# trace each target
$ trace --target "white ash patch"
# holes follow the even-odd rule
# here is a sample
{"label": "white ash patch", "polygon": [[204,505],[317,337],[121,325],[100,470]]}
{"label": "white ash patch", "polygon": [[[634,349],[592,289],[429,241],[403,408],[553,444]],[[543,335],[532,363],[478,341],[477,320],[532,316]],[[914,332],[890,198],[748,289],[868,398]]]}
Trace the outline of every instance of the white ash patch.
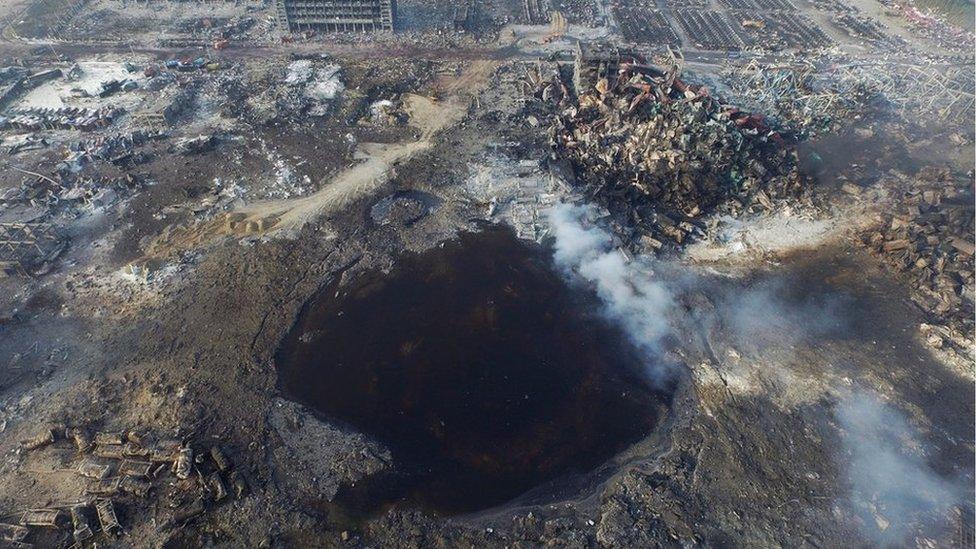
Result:
{"label": "white ash patch", "polygon": [[738,260],[753,260],[758,256],[787,252],[791,250],[816,247],[842,232],[842,227],[838,220],[831,218],[817,219],[797,214],[790,210],[783,209],[774,214],[738,219],[728,216],[722,216],[714,219],[708,232],[709,237],[691,245],[686,249],[686,257],[692,260],[705,261]]}
{"label": "white ash patch", "polygon": [[285,81],[287,85],[301,89],[301,93],[313,103],[309,109],[309,114],[313,116],[323,116],[327,114],[332,105],[341,95],[345,90],[345,85],[341,79],[341,68],[338,64],[329,63],[322,65],[315,65],[311,59],[292,61],[287,68]]}
{"label": "white ash patch", "polygon": [[259,139],[260,148],[272,167],[271,177],[267,186],[260,191],[264,198],[289,198],[308,194],[312,186],[312,181],[308,175],[298,176],[295,172],[296,165],[294,165],[281,155],[263,139]]}

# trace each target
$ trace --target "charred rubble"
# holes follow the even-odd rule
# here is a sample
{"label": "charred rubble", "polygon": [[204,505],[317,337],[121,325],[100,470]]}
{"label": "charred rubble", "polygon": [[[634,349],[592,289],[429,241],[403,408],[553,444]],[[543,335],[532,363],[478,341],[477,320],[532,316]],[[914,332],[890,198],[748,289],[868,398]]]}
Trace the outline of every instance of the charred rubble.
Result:
{"label": "charred rubble", "polygon": [[164,532],[179,529],[206,512],[231,500],[239,500],[248,494],[248,482],[220,445],[203,446],[187,437],[175,438],[137,432],[94,432],[86,427],[70,427],[60,424],[43,428],[32,437],[21,442],[19,450],[23,460],[50,447],[75,450],[70,463],[57,472],[76,474],[87,485],[76,501],[51,503],[6,516],[21,516],[17,524],[0,523],[0,546],[31,547],[33,543],[67,546],[72,542],[78,547],[112,541],[127,528],[120,516],[145,513],[152,509],[162,509],[157,529]]}
{"label": "charred rubble", "polygon": [[620,64],[619,76],[611,74],[591,84],[581,83],[578,95],[573,99],[565,87],[539,78],[535,98],[559,105],[548,132],[555,163],[562,163],[571,182],[594,201],[607,208],[618,224],[636,231],[631,242],[656,251],[675,250],[704,232],[703,215],[725,211],[731,215],[773,209],[775,199],[800,196],[804,186],[799,171],[794,137],[772,127],[762,115],[745,112],[711,96],[705,87],[684,82],[675,69],[664,71],[636,62]]}
{"label": "charred rubble", "polygon": [[[953,176],[948,170],[928,168],[921,171],[892,211],[882,214],[877,225],[863,235],[864,242],[890,265],[910,277],[914,289],[913,298],[938,324],[946,324],[959,335],[973,333],[974,254],[973,236],[974,230],[974,196],[972,179]],[[941,347],[944,342],[961,340],[954,333],[930,334],[929,341]]]}

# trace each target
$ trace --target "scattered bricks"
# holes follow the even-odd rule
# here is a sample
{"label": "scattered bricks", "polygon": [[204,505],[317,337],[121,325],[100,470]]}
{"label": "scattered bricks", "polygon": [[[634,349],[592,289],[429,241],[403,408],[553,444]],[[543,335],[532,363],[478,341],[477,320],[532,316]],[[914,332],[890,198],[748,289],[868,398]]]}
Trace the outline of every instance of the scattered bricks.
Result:
{"label": "scattered bricks", "polygon": [[79,464],[77,470],[80,475],[87,478],[98,480],[102,480],[109,476],[111,468],[110,464],[103,464],[91,459],[86,459]]}
{"label": "scattered bricks", "polygon": [[26,538],[29,533],[29,529],[23,526],[0,523],[0,541],[7,542],[21,542]]}
{"label": "scattered bricks", "polygon": [[177,477],[182,480],[189,478],[192,469],[193,457],[193,450],[189,447],[185,447],[180,449],[176,459],[173,465],[173,471]]}
{"label": "scattered bricks", "polygon": [[53,429],[48,428],[43,431],[32,438],[21,442],[22,449],[26,451],[32,451],[46,446],[55,442],[55,434]]}
{"label": "scattered bricks", "polygon": [[[954,333],[972,334],[974,327],[973,301],[966,296],[976,281],[973,260],[974,248],[973,237],[975,220],[972,176],[963,177],[957,176],[944,169],[925,168],[912,180],[905,179],[903,198],[892,213],[879,219],[875,232],[862,236],[863,240],[887,262],[910,278],[914,289],[913,298],[920,307],[941,324],[948,325]],[[972,344],[953,337],[941,339],[949,342],[957,352],[968,350]]]}
{"label": "scattered bricks", "polygon": [[112,499],[100,499],[95,502],[96,512],[102,531],[109,535],[113,535],[117,532],[121,531],[121,526],[118,520]]}
{"label": "scattered bricks", "polygon": [[211,457],[220,472],[225,472],[227,471],[232,467],[229,459],[221,449],[219,446],[213,446],[210,450]]}
{"label": "scattered bricks", "polygon": [[63,519],[62,513],[59,509],[43,508],[27,510],[23,515],[20,521],[21,525],[25,526],[46,527],[51,527],[56,528],[60,526],[59,522]]}
{"label": "scattered bricks", "polygon": [[72,535],[76,542],[80,544],[94,537],[94,534],[89,524],[85,505],[77,505],[70,508],[70,512],[73,530]]}

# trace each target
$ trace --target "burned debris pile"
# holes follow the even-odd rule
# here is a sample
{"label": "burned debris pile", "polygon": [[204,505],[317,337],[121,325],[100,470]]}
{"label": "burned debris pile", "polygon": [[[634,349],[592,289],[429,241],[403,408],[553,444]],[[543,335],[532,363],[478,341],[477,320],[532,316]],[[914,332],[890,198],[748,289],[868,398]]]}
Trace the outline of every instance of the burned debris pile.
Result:
{"label": "burned debris pile", "polygon": [[46,108],[39,108],[27,109],[11,112],[8,116],[0,117],[0,129],[12,129],[38,131],[38,130],[69,129],[89,130],[106,127],[112,124],[113,120],[124,114],[125,110],[114,107],[105,107],[97,109],[90,109],[69,107],[56,109]]}
{"label": "burned debris pile", "polygon": [[[550,142],[555,155],[572,164],[575,182],[591,199],[606,207],[620,225],[635,229],[642,244],[655,250],[675,249],[703,231],[701,216],[718,211],[736,214],[773,208],[773,198],[797,196],[801,188],[796,155],[790,139],[769,126],[764,118],[718,102],[704,87],[688,84],[679,78],[676,70],[663,71],[637,63],[621,63],[618,77],[605,76],[592,85],[577,83],[581,92],[575,102],[564,100],[550,128]],[[562,97],[548,85],[539,85],[539,96]]]}
{"label": "burned debris pile", "polygon": [[124,134],[104,135],[88,140],[69,143],[68,147],[69,153],[64,162],[69,171],[77,171],[86,164],[98,160],[108,161],[113,164],[119,165],[136,160],[145,154],[134,150],[151,141],[163,139],[168,137],[164,132],[149,130],[137,130]]}
{"label": "burned debris pile", "polygon": [[[247,481],[220,446],[199,447],[186,438],[159,438],[136,432],[91,432],[86,428],[57,425],[42,429],[37,435],[20,443],[22,453],[39,452],[50,446],[74,447],[75,455],[63,468],[51,472],[75,475],[88,485],[78,499],[61,504],[56,503],[5,516],[20,516],[20,524],[0,524],[0,540],[22,547],[31,547],[25,540],[37,530],[33,543],[66,546],[70,544],[69,536],[78,545],[97,542],[97,536],[118,537],[125,530],[119,516],[134,518],[144,508],[165,509],[152,519],[161,532],[180,527],[210,509],[233,498],[243,498],[248,492]],[[52,536],[61,540],[53,543]]]}
{"label": "burned debris pile", "polygon": [[[878,116],[892,115],[917,123],[939,124],[972,118],[975,109],[973,82],[969,68],[954,63],[936,62],[905,63],[880,60],[869,63],[852,63],[841,57],[822,56],[817,63],[810,61],[775,64],[766,64],[753,60],[747,63],[729,66],[723,73],[723,80],[737,99],[751,108],[777,117],[780,121],[805,132],[837,131],[854,121]],[[817,69],[823,63],[829,63],[832,69],[828,72]]]}
{"label": "burned debris pile", "polygon": [[865,242],[895,268],[908,274],[913,282],[914,298],[923,309],[934,314],[933,321],[946,324],[959,333],[972,335],[974,328],[973,316],[974,270],[974,197],[972,180],[955,178],[946,170],[925,169],[921,173],[894,211],[883,215],[878,226],[864,235]]}

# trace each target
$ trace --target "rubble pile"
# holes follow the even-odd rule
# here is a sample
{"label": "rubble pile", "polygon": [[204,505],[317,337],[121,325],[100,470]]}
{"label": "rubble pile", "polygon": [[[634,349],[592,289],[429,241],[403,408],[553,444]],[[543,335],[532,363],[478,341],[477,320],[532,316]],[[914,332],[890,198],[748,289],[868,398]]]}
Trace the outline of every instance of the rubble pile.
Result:
{"label": "rubble pile", "polygon": [[217,144],[219,140],[217,136],[212,134],[189,137],[180,139],[175,145],[175,149],[181,154],[187,155],[194,154],[198,154],[212,150]]}
{"label": "rubble pile", "polygon": [[107,136],[100,136],[91,140],[74,142],[67,147],[69,152],[65,161],[71,171],[77,171],[86,164],[96,160],[101,160],[116,164],[122,164],[137,160],[137,153],[135,149],[151,141],[168,137],[165,133],[154,130],[137,130],[126,134],[119,134]]}
{"label": "rubble pile", "polygon": [[585,25],[589,27],[597,27],[600,23],[599,13],[593,0],[550,0],[550,11],[558,11],[564,15],[570,23]]}
{"label": "rubble pile", "polygon": [[0,195],[0,210],[18,205],[24,205],[45,210],[45,215],[58,211],[73,211],[73,207],[83,205],[93,206],[114,204],[121,196],[130,194],[134,188],[141,184],[141,177],[128,173],[120,177],[99,176],[89,177],[66,176],[63,171],[58,180],[41,175],[26,178],[19,186],[9,188]]}
{"label": "rubble pile", "polygon": [[3,140],[3,143],[9,155],[14,155],[19,152],[44,148],[50,145],[49,139],[33,134],[19,134]]}
{"label": "rubble pile", "polygon": [[679,247],[702,229],[698,217],[720,209],[734,215],[748,209],[770,209],[774,198],[795,196],[802,186],[797,171],[797,156],[789,140],[768,126],[764,118],[721,103],[708,95],[707,89],[682,82],[673,70],[666,73],[647,67],[626,66],[614,87],[603,78],[593,90],[582,93],[577,102],[561,110],[550,129],[551,146],[557,155],[572,162],[578,182],[592,198],[606,207],[622,225],[639,229],[644,244],[656,250]]}
{"label": "rubble pile", "polygon": [[239,38],[245,37],[247,33],[258,22],[252,17],[247,15],[219,19],[206,17],[199,19],[182,20],[179,31],[190,36],[224,39]]}
{"label": "rubble pile", "polygon": [[869,40],[884,40],[886,37],[885,30],[886,26],[874,19],[856,12],[845,12],[831,17],[830,21],[853,37]]}
{"label": "rubble pile", "polygon": [[0,524],[0,535],[4,541],[22,543],[36,529],[43,529],[42,536],[58,535],[67,543],[69,534],[76,544],[97,543],[97,536],[116,537],[124,530],[116,508],[127,509],[125,516],[135,517],[134,508],[151,508],[163,511],[152,519],[161,532],[179,527],[210,509],[233,498],[240,499],[248,493],[248,486],[243,474],[234,466],[224,450],[218,445],[201,448],[184,439],[157,438],[134,432],[92,432],[83,427],[69,428],[60,425],[43,429],[35,436],[20,443],[21,453],[39,451],[48,446],[73,446],[77,453],[62,471],[75,474],[88,484],[79,500],[66,504],[26,510],[22,513],[19,525]]}
{"label": "rubble pile", "polygon": [[913,0],[877,0],[881,5],[886,7],[886,13],[890,15],[901,16],[916,33],[932,40],[940,47],[953,50],[972,52],[972,45],[975,38],[973,33],[955,25],[951,24],[938,16],[931,10],[920,9]]}
{"label": "rubble pile", "polygon": [[974,239],[974,202],[973,181],[953,177],[945,170],[925,169],[912,187],[908,190],[895,211],[884,214],[878,227],[864,234],[864,241],[891,265],[909,275],[913,280],[914,297],[924,310],[933,312],[936,316],[933,320],[943,323],[962,334],[972,334],[974,329]]}
{"label": "rubble pile", "polygon": [[527,68],[525,75],[518,81],[523,95],[524,102],[522,112],[525,121],[532,127],[538,127],[544,124],[551,125],[554,120],[553,105],[558,106],[560,110],[567,108],[571,97],[568,87],[561,79],[558,67],[555,63],[541,62],[536,66]]}
{"label": "rubble pile", "polygon": [[90,130],[105,127],[112,124],[114,120],[125,113],[124,109],[116,107],[106,107],[95,109],[90,109],[74,107],[56,108],[37,108],[12,111],[9,116],[0,117],[0,129],[15,129],[35,131],[49,129],[67,129]]}
{"label": "rubble pile", "polygon": [[43,274],[61,254],[67,246],[67,238],[50,224],[31,222],[0,222],[0,240],[3,244],[0,248],[0,278],[17,274]]}

